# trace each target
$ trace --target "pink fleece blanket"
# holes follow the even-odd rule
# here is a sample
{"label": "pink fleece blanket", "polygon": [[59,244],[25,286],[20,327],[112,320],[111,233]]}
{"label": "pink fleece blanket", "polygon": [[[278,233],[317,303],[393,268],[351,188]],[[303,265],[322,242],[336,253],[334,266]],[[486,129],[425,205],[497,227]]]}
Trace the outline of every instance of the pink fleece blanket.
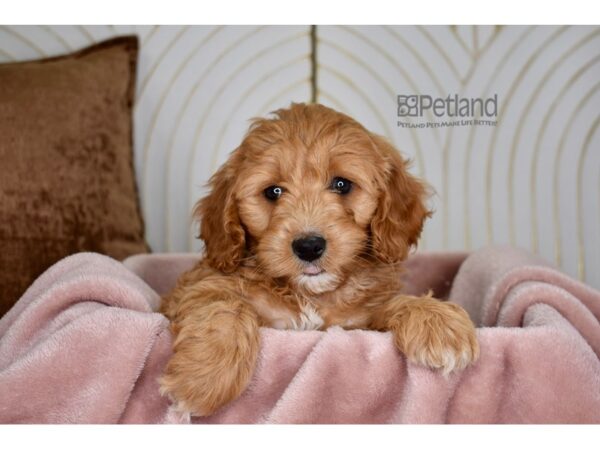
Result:
{"label": "pink fleece blanket", "polygon": [[[395,350],[389,333],[332,328],[324,332],[262,330],[262,347],[256,372],[250,386],[241,397],[211,417],[191,420],[200,423],[600,423],[600,293],[566,276],[524,252],[506,248],[487,248],[468,255],[455,253],[417,254],[407,262],[407,292],[418,293],[432,287],[438,296],[451,298],[465,307],[479,327],[480,360],[464,372],[446,377],[408,362]],[[170,413],[168,401],[158,395],[157,379],[171,353],[167,319],[155,312],[160,294],[168,290],[179,273],[194,264],[195,255],[151,255],[134,257],[122,264],[104,256],[86,253],[67,257],[44,273],[0,322],[0,423],[173,423],[187,419]]]}

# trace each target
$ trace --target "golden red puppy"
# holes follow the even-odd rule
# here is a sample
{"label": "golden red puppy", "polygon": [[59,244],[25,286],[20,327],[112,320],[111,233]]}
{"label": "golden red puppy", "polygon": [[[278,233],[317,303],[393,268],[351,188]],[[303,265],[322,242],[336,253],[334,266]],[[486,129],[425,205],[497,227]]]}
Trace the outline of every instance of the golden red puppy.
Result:
{"label": "golden red puppy", "polygon": [[464,310],[452,303],[438,301],[430,296],[416,297],[401,295],[400,265],[418,239],[427,216],[427,186],[408,172],[406,160],[383,138],[372,133],[351,118],[322,105],[293,104],[289,109],[277,110],[272,118],[255,120],[240,146],[210,180],[211,192],[197,204],[194,215],[202,222],[200,236],[205,242],[205,255],[195,268],[182,275],[173,291],[163,299],[162,312],[171,320],[174,337],[174,353],[161,380],[161,391],[172,398],[179,411],[206,416],[242,393],[253,374],[259,347],[259,326],[283,329],[324,329],[330,326],[392,331],[397,348],[411,360],[445,372],[462,369],[478,357],[478,345],[473,324]]}

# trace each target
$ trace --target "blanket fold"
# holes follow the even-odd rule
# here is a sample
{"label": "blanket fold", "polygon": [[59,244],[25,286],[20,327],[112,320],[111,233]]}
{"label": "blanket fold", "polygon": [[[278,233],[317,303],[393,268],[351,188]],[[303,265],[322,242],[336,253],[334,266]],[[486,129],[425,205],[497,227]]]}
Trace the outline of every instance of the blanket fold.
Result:
{"label": "blanket fold", "polygon": [[0,322],[0,423],[78,423],[161,422],[169,403],[158,395],[156,379],[171,352],[167,318],[151,311],[159,304],[159,297],[151,288],[117,261],[97,254],[81,253],[62,260],[42,275]]}
{"label": "blanket fold", "polygon": [[[432,288],[436,296],[462,304],[478,326],[481,360],[463,372],[446,376],[408,362],[395,348],[390,334],[364,330],[288,331],[261,328],[261,349],[255,374],[243,395],[210,417],[192,418],[193,423],[600,423],[600,293],[562,273],[533,255],[514,248],[490,247],[471,253],[421,253],[411,256],[405,267],[406,292],[417,295]],[[183,423],[189,419],[171,412],[168,400],[159,395],[157,380],[172,352],[167,319],[156,312],[161,295],[171,287],[179,274],[197,261],[194,255],[138,255],[122,263],[97,254],[81,253],[62,260],[45,272],[0,321],[0,423]]]}

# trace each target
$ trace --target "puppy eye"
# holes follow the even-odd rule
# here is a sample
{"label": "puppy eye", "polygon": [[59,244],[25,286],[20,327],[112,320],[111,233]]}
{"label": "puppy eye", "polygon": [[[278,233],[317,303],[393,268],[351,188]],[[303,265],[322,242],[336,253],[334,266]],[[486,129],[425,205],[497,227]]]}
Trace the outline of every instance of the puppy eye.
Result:
{"label": "puppy eye", "polygon": [[281,196],[283,192],[283,188],[279,186],[273,185],[275,186],[271,186],[267,187],[264,191],[264,194],[267,199],[271,201],[275,201],[276,200]]}
{"label": "puppy eye", "polygon": [[342,195],[348,194],[352,188],[352,183],[351,181],[341,177],[336,177],[332,180],[331,187],[333,191]]}

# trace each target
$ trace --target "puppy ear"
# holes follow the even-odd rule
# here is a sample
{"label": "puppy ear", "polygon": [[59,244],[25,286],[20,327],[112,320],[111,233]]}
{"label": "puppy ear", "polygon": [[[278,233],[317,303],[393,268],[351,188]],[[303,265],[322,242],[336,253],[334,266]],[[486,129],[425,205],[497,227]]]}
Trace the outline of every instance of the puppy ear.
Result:
{"label": "puppy ear", "polygon": [[235,150],[229,160],[209,179],[210,193],[196,204],[194,211],[194,218],[200,221],[200,237],[205,243],[205,258],[211,267],[223,272],[231,273],[238,267],[244,255],[246,244],[245,233],[238,212],[234,192],[237,170],[241,161],[240,150]]}
{"label": "puppy ear", "polygon": [[431,215],[425,204],[428,194],[428,186],[407,171],[408,163],[402,159],[399,152],[384,138],[376,135],[371,135],[372,140],[386,163],[386,180],[379,199],[377,208],[371,223],[371,236],[374,255],[386,263],[395,263],[406,258],[411,247],[416,244],[421,233],[425,219]]}

